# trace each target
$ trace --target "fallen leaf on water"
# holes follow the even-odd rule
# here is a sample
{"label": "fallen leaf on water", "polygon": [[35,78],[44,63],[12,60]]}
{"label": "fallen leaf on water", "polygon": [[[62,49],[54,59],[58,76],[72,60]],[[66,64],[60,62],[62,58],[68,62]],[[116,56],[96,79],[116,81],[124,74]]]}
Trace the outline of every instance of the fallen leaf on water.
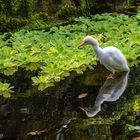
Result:
{"label": "fallen leaf on water", "polygon": [[79,95],[78,98],[79,99],[85,98],[88,94],[89,93],[83,93]]}
{"label": "fallen leaf on water", "polygon": [[32,135],[33,136],[45,134],[47,133],[47,130],[42,130],[40,131],[36,131],[27,133],[27,135]]}
{"label": "fallen leaf on water", "polygon": [[138,137],[132,138],[132,140],[140,140],[140,139],[139,135]]}
{"label": "fallen leaf on water", "polygon": [[26,134],[28,135],[32,135],[33,136],[37,135],[37,132],[30,132]]}

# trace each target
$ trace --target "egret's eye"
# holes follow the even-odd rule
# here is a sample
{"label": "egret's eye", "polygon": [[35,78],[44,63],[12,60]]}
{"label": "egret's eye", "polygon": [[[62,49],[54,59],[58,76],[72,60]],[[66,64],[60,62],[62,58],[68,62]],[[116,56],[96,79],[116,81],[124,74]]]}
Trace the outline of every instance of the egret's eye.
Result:
{"label": "egret's eye", "polygon": [[87,44],[87,41],[84,41],[84,44]]}

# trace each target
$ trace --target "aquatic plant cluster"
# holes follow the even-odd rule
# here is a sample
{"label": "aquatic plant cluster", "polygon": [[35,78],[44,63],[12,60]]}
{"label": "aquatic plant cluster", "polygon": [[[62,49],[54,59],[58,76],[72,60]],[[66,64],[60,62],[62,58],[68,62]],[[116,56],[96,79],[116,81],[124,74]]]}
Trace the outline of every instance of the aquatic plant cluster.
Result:
{"label": "aquatic plant cluster", "polygon": [[[0,71],[1,75],[8,76],[15,75],[13,74],[18,73],[20,68],[24,69],[26,71],[30,71],[32,72],[37,71],[37,74],[32,77],[33,85],[37,85],[39,90],[43,90],[49,87],[54,85],[55,82],[58,82],[64,79],[73,71],[77,72],[79,74],[83,73],[88,67],[92,69],[96,64],[97,60],[94,52],[92,47],[85,47],[80,49],[75,46],[78,46],[85,36],[90,34],[98,40],[99,40],[101,47],[111,46],[111,45],[115,46],[121,50],[125,55],[128,60],[130,66],[138,66],[140,59],[140,31],[139,33],[140,27],[139,23],[140,21],[140,14],[133,16],[129,17],[128,15],[120,14],[121,15],[113,14],[98,14],[90,17],[82,17],[76,18],[74,23],[65,26],[53,27],[47,32],[43,31],[35,31],[21,30],[17,32],[13,33],[6,33],[0,36]],[[9,87],[10,82],[3,92],[0,87],[0,94],[7,98],[11,96],[5,96],[5,90],[6,94],[11,92],[11,88]],[[1,87],[7,82],[4,78],[0,86]],[[28,77],[28,75],[22,75],[21,73],[22,77]]]}

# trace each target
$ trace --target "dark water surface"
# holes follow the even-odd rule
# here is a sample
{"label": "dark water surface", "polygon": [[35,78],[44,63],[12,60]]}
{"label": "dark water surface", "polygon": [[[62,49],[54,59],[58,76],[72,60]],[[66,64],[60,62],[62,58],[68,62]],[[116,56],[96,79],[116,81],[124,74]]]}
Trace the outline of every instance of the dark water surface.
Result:
{"label": "dark water surface", "polygon": [[10,100],[4,101],[1,98],[0,115],[0,139],[13,139],[18,140],[22,139],[41,140],[108,140],[127,140],[130,135],[139,135],[137,130],[137,134],[128,130],[127,125],[140,126],[140,68],[132,68],[130,73],[122,73],[115,75],[109,75],[109,72],[102,68],[97,67],[94,72],[92,71],[87,71],[82,75],[78,76],[74,76],[62,82],[55,87],[51,88],[45,92],[39,93],[29,97],[20,97],[14,98]]}

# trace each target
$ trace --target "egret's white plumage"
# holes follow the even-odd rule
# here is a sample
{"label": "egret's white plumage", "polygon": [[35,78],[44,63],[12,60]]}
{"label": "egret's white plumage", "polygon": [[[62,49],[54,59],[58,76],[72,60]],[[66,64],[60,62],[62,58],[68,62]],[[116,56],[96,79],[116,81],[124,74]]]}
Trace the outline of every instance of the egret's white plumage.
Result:
{"label": "egret's white plumage", "polygon": [[129,71],[129,69],[127,61],[125,57],[120,50],[115,47],[111,46],[103,48],[100,48],[99,45],[98,41],[94,38],[90,36],[86,36],[84,39],[84,41],[79,47],[84,45],[91,44],[93,47],[98,57],[101,64],[102,64],[109,70],[113,73],[118,72],[125,71]]}

